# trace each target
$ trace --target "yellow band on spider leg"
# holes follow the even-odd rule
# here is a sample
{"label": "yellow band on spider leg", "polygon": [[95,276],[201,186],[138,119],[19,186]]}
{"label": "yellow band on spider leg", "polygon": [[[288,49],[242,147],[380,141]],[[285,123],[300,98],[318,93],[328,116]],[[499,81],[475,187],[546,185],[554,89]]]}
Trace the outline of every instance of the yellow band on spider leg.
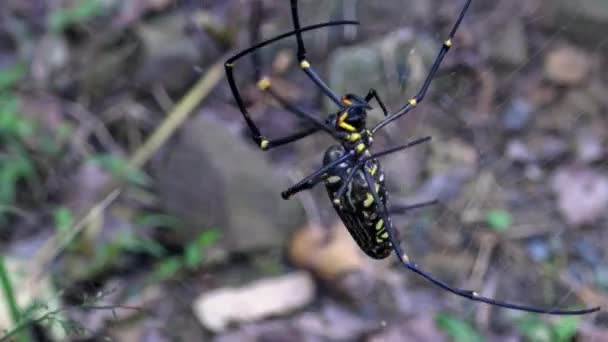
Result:
{"label": "yellow band on spider leg", "polygon": [[271,85],[270,79],[266,77],[263,77],[258,81],[257,86],[260,90],[264,90],[268,89]]}
{"label": "yellow band on spider leg", "polygon": [[356,152],[359,153],[363,152],[366,148],[365,144],[361,143],[356,146]]}
{"label": "yellow band on spider leg", "polygon": [[265,139],[264,139],[260,141],[260,145],[261,149],[265,150],[268,149],[269,145],[269,141]]}
{"label": "yellow band on spider leg", "polygon": [[304,69],[306,68],[310,68],[311,65],[310,64],[307,60],[302,60],[300,63],[300,67]]}

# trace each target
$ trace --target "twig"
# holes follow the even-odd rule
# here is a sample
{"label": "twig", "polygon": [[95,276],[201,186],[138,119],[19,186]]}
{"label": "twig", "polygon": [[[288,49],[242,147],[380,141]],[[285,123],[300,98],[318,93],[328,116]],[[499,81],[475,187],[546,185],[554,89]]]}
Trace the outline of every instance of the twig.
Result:
{"label": "twig", "polygon": [[484,234],[479,237],[480,244],[480,248],[472,271],[469,280],[469,286],[474,288],[478,288],[482,283],[485,275],[487,271],[490,260],[493,252],[498,242],[496,237],[492,234]]}
{"label": "twig", "polygon": [[561,271],[559,275],[559,279],[562,284],[566,286],[573,291],[580,300],[588,305],[593,306],[600,306],[604,308],[608,307],[608,296],[604,295],[599,291],[595,290],[591,287],[587,285],[582,284],[571,276],[565,271]]}
{"label": "twig", "polygon": [[177,104],[165,120],[147,140],[133,155],[129,161],[131,166],[138,168],[144,165],[149,159],[170,137],[185,121],[196,107],[211,91],[223,76],[223,63],[215,63],[207,72],[189,91]]}
{"label": "twig", "polygon": [[[211,91],[221,78],[223,74],[223,62],[216,62],[208,71],[190,90],[179,102],[163,122],[147,140],[134,154],[129,160],[129,166],[137,168],[143,166],[149,159],[187,119],[189,115]],[[25,284],[31,286],[31,292],[35,298],[41,283],[40,279],[47,269],[47,265],[59,255],[86,226],[89,221],[103,212],[118,196],[122,190],[122,185],[114,183],[108,186],[109,190],[107,195],[103,199],[88,210],[84,217],[68,230],[61,241],[56,237],[49,238],[43,245],[39,252],[32,258],[33,262],[29,269],[33,270],[30,279]]]}

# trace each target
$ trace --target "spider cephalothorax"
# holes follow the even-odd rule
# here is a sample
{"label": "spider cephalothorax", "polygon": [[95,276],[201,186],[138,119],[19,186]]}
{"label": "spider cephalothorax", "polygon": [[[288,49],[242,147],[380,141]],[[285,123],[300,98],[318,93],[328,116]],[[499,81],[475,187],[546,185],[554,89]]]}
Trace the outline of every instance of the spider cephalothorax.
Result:
{"label": "spider cephalothorax", "polygon": [[362,98],[352,94],[348,94],[341,97],[341,101],[345,108],[344,110],[339,113],[335,124],[336,128],[351,133],[357,132],[360,133],[366,128],[367,110],[372,109],[368,102]]}
{"label": "spider cephalothorax", "polygon": [[[301,27],[298,12],[297,0],[291,0],[291,13],[294,30],[256,44],[229,58],[225,64],[226,73],[231,90],[246,122],[253,140],[261,149],[266,150],[300,140],[322,130],[334,137],[339,143],[328,148],[325,153],[322,167],[280,194],[286,199],[301,191],[310,189],[323,181],[337,213],[356,242],[367,255],[379,259],[387,257],[393,250],[403,266],[445,290],[462,297],[502,307],[532,312],[561,315],[584,314],[600,310],[596,308],[577,310],[546,309],[504,302],[481,296],[476,292],[452,287],[419,268],[404,252],[399,243],[398,234],[391,220],[390,213],[401,213],[435,203],[434,201],[396,208],[390,206],[384,180],[385,176],[379,161],[380,157],[429,141],[431,137],[425,137],[379,152],[371,153],[372,137],[380,129],[411,111],[423,101],[431,83],[448,51],[452,47],[455,34],[471,3],[467,0],[448,36],[443,42],[436,58],[419,91],[397,111],[390,113],[374,89],[370,90],[364,98],[349,93],[340,97],[328,87],[306,58],[306,52],[302,36],[305,32],[325,27],[343,25],[359,25],[356,21],[336,21]],[[338,111],[324,118],[301,110],[281,97],[273,89],[269,78],[260,76],[256,67],[255,75],[258,88],[266,92],[286,109],[305,120],[309,125],[296,132],[280,138],[270,140],[263,136],[249,114],[235,82],[233,70],[235,61],[250,54],[255,66],[259,60],[256,51],[267,45],[292,36],[296,37],[298,62],[301,69],[322,92],[339,107]],[[380,105],[385,118],[372,128],[366,128],[370,100],[374,100]],[[252,36],[257,38],[257,26],[252,31]],[[260,18],[259,12],[251,18]]]}

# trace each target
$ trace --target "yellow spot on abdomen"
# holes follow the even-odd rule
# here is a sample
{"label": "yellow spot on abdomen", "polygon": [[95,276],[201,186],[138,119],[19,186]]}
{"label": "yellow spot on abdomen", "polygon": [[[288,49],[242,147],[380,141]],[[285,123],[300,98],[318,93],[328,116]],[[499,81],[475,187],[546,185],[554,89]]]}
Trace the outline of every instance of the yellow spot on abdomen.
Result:
{"label": "yellow spot on abdomen", "polygon": [[416,98],[412,98],[408,101],[410,105],[415,106],[416,106],[418,102]]}
{"label": "yellow spot on abdomen", "polygon": [[351,133],[353,134],[349,134],[348,139],[349,141],[354,142],[360,139],[361,137],[362,136],[358,133]]}
{"label": "yellow spot on abdomen", "polygon": [[356,152],[358,153],[362,153],[366,148],[365,144],[361,143],[356,146]]}
{"label": "yellow spot on abdomen", "polygon": [[271,84],[270,80],[266,77],[264,77],[258,81],[257,86],[260,90],[265,90],[269,88]]}
{"label": "yellow spot on abdomen", "polygon": [[310,63],[308,61],[304,60],[303,59],[300,63],[300,67],[304,69],[306,68],[310,68]]}
{"label": "yellow spot on abdomen", "polygon": [[446,47],[451,47],[452,45],[452,41],[453,40],[449,39],[445,41],[444,44]]}
{"label": "yellow spot on abdomen", "polygon": [[384,223],[383,219],[381,219],[377,221],[376,226],[375,225],[376,230],[381,230],[383,228],[384,224]]}
{"label": "yellow spot on abdomen", "polygon": [[363,203],[365,208],[371,206],[374,201],[374,199],[371,193],[368,193],[367,192],[365,201]]}
{"label": "yellow spot on abdomen", "polygon": [[327,180],[328,182],[334,184],[332,183],[337,183],[341,181],[341,177],[337,176],[331,176],[327,178]]}
{"label": "yellow spot on abdomen", "polygon": [[378,168],[376,164],[374,164],[370,169],[370,173],[372,176],[376,174],[374,173],[376,173]]}

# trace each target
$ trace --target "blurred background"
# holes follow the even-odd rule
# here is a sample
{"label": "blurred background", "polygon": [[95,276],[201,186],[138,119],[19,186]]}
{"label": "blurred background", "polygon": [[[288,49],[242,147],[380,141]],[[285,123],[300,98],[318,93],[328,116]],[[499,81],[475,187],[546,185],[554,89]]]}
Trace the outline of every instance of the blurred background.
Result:
{"label": "blurred background", "polygon": [[[3,0],[0,9],[0,341],[608,341],[608,316],[605,312],[579,317],[552,317],[527,314],[471,302],[442,291],[400,266],[394,257],[379,261],[368,258],[358,249],[335,214],[322,185],[284,202],[279,193],[319,166],[332,138],[322,133],[265,153],[253,145],[225,79],[223,65],[228,56],[249,46],[254,26],[266,38],[291,30],[288,1],[262,1],[261,11],[253,13],[253,0]],[[409,204],[438,198],[440,204],[393,217],[408,255],[425,270],[448,283],[508,302],[560,308],[608,307],[608,147],[608,2],[601,0],[474,0],[425,101],[412,112],[376,135],[374,151],[430,135],[432,142],[382,159],[392,204]],[[365,94],[375,87],[390,110],[398,109],[415,94],[465,1],[441,0],[301,0],[302,24],[356,18],[362,25],[320,29],[304,34],[310,61],[337,93]],[[255,69],[271,78],[277,92],[301,108],[324,117],[336,110],[297,67],[294,39],[286,39],[261,49],[259,63],[245,57],[236,63],[235,74],[248,108],[266,136],[276,139],[303,126],[303,122],[256,89]],[[378,107],[369,114],[372,124],[383,117]]]}

